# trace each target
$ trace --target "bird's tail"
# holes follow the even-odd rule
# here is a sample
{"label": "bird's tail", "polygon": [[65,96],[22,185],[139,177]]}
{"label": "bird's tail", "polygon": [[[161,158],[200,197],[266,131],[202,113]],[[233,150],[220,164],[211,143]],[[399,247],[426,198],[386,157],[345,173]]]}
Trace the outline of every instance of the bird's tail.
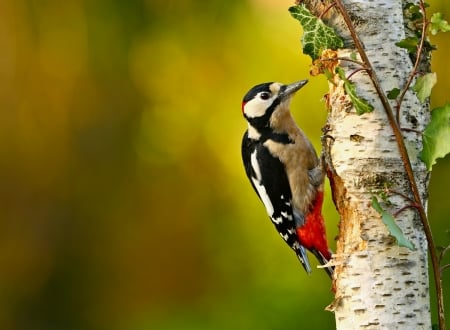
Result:
{"label": "bird's tail", "polygon": [[311,268],[310,263],[308,258],[306,249],[304,247],[299,244],[296,246],[295,251],[299,260],[307,273],[310,274],[311,272]]}

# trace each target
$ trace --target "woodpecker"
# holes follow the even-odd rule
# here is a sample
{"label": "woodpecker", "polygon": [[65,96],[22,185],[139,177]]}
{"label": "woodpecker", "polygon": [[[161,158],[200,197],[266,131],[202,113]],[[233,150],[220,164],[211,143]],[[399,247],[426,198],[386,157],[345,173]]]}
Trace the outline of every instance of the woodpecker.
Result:
{"label": "woodpecker", "polygon": [[[248,123],[248,128],[244,135],[242,142],[242,157],[247,177],[263,204],[272,222],[283,239],[294,251],[307,273],[311,273],[311,267],[307,256],[306,249],[313,253],[320,263],[324,265],[331,259],[331,253],[327,244],[324,221],[321,211],[323,200],[324,169],[311,143],[303,132],[296,124],[290,112],[290,101],[294,94],[306,84],[308,80],[302,80],[288,85],[275,82],[259,84],[250,89],[243,99],[242,106],[242,112]],[[325,267],[326,272],[331,276],[334,268],[330,267]]]}

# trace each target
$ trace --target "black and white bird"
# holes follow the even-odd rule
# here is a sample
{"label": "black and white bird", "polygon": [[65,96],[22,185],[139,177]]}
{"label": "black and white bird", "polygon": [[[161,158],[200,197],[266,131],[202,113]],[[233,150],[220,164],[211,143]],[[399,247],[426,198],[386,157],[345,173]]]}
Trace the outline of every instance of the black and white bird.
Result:
{"label": "black and white bird", "polygon": [[[296,124],[290,112],[290,102],[293,95],[306,84],[307,79],[290,84],[283,84],[275,82],[264,83],[255,86],[244,96],[242,104],[242,112],[248,123],[248,128],[244,135],[242,142],[242,156],[246,173],[254,189],[263,203],[272,222],[283,239],[296,253],[305,270],[310,273],[311,269],[306,250],[311,251],[323,266],[332,258],[326,239],[324,221],[321,211],[323,199],[323,192],[324,172],[320,161],[311,143],[303,132]],[[333,271],[332,267],[324,267],[330,277]]]}

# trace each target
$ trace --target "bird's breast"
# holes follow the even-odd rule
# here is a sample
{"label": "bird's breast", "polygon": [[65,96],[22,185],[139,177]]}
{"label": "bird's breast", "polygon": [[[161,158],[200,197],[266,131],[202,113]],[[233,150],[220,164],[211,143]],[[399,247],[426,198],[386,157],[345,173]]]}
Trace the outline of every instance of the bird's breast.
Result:
{"label": "bird's breast", "polygon": [[318,187],[313,184],[310,179],[309,171],[316,166],[319,166],[319,161],[313,148],[312,151],[310,145],[305,144],[303,140],[291,136],[293,143],[287,144],[283,144],[273,140],[268,140],[264,142],[264,145],[274,157],[277,157],[283,163],[288,179],[292,195],[292,203],[295,208],[302,212],[307,213],[313,200],[314,200]]}

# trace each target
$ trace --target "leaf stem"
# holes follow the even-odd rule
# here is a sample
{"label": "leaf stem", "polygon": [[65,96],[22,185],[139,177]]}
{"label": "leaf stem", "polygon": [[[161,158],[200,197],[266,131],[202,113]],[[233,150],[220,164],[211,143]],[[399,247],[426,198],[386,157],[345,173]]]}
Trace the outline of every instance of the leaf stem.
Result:
{"label": "leaf stem", "polygon": [[406,128],[402,127],[401,130],[404,131],[409,132],[413,132],[417,134],[421,134],[424,132],[414,129],[410,128]]}
{"label": "leaf stem", "polygon": [[347,77],[348,80],[350,80],[352,76],[353,76],[357,73],[363,71],[367,71],[370,69],[364,68],[360,68],[358,69],[357,69],[351,72]]}
{"label": "leaf stem", "polygon": [[440,262],[441,262],[445,255],[450,249],[450,245],[448,245],[448,246],[443,249],[445,250],[442,250],[439,256]]}
{"label": "leaf stem", "polygon": [[417,210],[419,207],[420,209],[420,205],[414,204],[411,204],[407,205],[403,207],[394,213],[393,215],[395,218],[398,217],[399,214],[404,211],[408,209],[413,208]]}
{"label": "leaf stem", "polygon": [[335,3],[333,2],[327,6],[323,11],[318,18],[321,19],[322,19],[325,14],[326,16],[326,14],[329,10],[335,6]]}
{"label": "leaf stem", "polygon": [[[349,30],[349,31],[362,60],[368,69],[367,72],[379,97],[388,118],[389,123],[392,128],[399,150],[400,155],[404,165],[409,181],[415,204],[419,206],[417,209],[425,232],[430,253],[432,263],[434,279],[436,290],[438,310],[438,322],[440,330],[445,330],[445,319],[443,297],[441,274],[439,261],[427,215],[422,203],[419,190],[415,179],[414,174],[405,144],[403,138],[399,124],[394,115],[392,108],[386,95],[381,87],[379,80],[365,51],[362,43],[354,27],[349,14],[341,0],[335,0],[336,6],[343,18]],[[422,0],[420,0],[422,7],[424,7]],[[418,58],[421,56],[418,53]]]}
{"label": "leaf stem", "polygon": [[447,264],[443,266],[440,268],[441,273],[445,270],[449,268],[450,268],[450,264]]}
{"label": "leaf stem", "polygon": [[398,195],[402,197],[406,200],[407,200],[411,203],[414,203],[414,200],[405,194],[397,191],[395,190],[390,189],[386,189],[387,192],[390,193]]}

